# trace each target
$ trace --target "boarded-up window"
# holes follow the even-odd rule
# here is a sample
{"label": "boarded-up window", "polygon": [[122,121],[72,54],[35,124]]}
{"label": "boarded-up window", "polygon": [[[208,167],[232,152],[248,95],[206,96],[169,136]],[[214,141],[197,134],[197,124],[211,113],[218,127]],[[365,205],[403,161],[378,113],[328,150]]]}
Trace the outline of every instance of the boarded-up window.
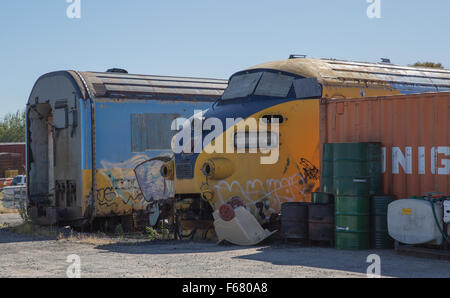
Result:
{"label": "boarded-up window", "polygon": [[132,149],[133,152],[143,152],[147,150],[167,150],[171,149],[171,142],[172,138],[176,132],[171,130],[172,121],[179,117],[179,114],[155,114],[149,113],[147,114],[131,114],[131,121]]}

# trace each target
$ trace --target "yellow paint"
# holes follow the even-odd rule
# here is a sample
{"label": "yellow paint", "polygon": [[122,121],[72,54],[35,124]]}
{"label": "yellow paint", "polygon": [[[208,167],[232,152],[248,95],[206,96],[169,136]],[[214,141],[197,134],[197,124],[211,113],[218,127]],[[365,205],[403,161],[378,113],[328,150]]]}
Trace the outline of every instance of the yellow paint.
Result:
{"label": "yellow paint", "polygon": [[82,214],[84,215],[86,211],[87,197],[91,194],[92,190],[92,170],[83,170],[82,173],[82,186],[83,184],[82,197],[83,201],[82,206]]}
{"label": "yellow paint", "polygon": [[[102,169],[97,171],[97,183],[96,216],[99,217],[104,217],[114,215],[129,215],[134,211],[145,210],[147,206],[147,203],[144,198],[135,179],[135,175],[133,169],[110,169],[106,170]],[[83,170],[83,202],[82,211],[84,215],[86,211],[87,200],[91,196],[92,188],[91,170]]]}
{"label": "yellow paint", "polygon": [[204,175],[208,176],[209,179],[216,180],[221,180],[231,176],[234,173],[235,169],[234,163],[227,159],[223,158],[212,158],[207,160],[202,168],[202,171]]}
{"label": "yellow paint", "polygon": [[[274,212],[279,212],[282,203],[289,201],[310,201],[310,192],[319,189],[319,180],[305,179],[300,162],[303,159],[308,161],[318,169],[320,168],[319,125],[319,100],[297,100],[275,106],[250,116],[256,119],[268,114],[281,115],[286,119],[280,126],[280,150],[279,161],[273,165],[262,165],[260,161],[263,154],[259,153],[253,154],[235,154],[227,153],[219,154],[215,153],[211,154],[204,153],[200,154],[195,165],[194,174],[194,180],[175,180],[175,189],[177,193],[199,193],[202,186],[213,192],[213,198],[208,202],[216,209],[233,197],[238,196],[242,198],[250,208],[253,214],[259,214],[260,210],[254,205],[259,202],[270,203],[270,208],[263,211],[267,216]],[[222,180],[207,180],[201,170],[205,162],[219,157],[226,158],[235,166],[232,175]],[[205,148],[206,152],[210,148]]]}
{"label": "yellow paint", "polygon": [[402,214],[405,215],[412,215],[412,209],[408,208],[403,208],[402,210]]}

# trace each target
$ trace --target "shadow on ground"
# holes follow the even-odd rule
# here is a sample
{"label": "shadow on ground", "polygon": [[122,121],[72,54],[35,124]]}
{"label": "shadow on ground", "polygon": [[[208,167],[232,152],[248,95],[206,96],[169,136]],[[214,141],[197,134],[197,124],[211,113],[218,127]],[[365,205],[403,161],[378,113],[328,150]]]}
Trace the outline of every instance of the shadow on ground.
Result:
{"label": "shadow on ground", "polygon": [[450,278],[450,262],[412,257],[399,255],[393,250],[349,251],[338,250],[330,248],[305,246],[289,244],[272,243],[266,246],[252,247],[245,247],[226,245],[219,245],[209,242],[163,241],[147,241],[134,244],[112,244],[95,247],[102,251],[129,254],[165,255],[170,254],[192,254],[211,253],[229,251],[242,251],[239,256],[231,256],[232,259],[270,263],[277,266],[290,266],[307,267],[361,274],[362,277],[366,277],[368,266],[372,264],[367,262],[368,255],[377,254],[381,259],[381,274],[386,277],[417,278],[421,277]]}
{"label": "shadow on ground", "polygon": [[153,255],[176,254],[187,254],[210,253],[227,251],[242,250],[248,249],[250,247],[242,247],[230,245],[218,245],[212,242],[189,241],[173,240],[164,241],[160,240],[156,240],[154,241],[142,241],[134,243],[118,243],[96,246],[97,249],[107,252],[130,254],[146,254]]}
{"label": "shadow on ground", "polygon": [[24,235],[15,233],[10,231],[10,228],[2,228],[4,229],[0,229],[0,244],[11,243],[29,242],[44,241],[56,240],[56,238],[54,237],[49,236],[33,235]]}

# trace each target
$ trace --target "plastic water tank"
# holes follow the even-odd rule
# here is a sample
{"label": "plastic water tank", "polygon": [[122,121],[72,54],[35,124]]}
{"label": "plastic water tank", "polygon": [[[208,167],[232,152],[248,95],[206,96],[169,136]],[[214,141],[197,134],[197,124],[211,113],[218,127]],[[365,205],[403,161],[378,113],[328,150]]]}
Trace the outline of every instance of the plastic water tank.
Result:
{"label": "plastic water tank", "polygon": [[[430,202],[424,200],[414,199],[402,199],[389,204],[388,209],[388,231],[390,236],[394,239],[402,243],[409,244],[434,244],[439,245],[443,243],[443,238],[436,223],[433,213],[432,206]],[[442,205],[436,202],[435,207],[436,214],[440,225],[443,227],[442,214]]]}

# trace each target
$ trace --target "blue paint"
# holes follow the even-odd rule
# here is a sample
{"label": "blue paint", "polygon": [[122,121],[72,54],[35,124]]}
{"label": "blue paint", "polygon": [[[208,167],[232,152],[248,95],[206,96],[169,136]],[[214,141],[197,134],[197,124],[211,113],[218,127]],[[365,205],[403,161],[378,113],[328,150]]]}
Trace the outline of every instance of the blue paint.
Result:
{"label": "blue paint", "polygon": [[446,92],[450,91],[450,88],[440,87],[436,86],[422,85],[415,85],[407,84],[395,83],[391,83],[392,86],[403,94],[407,95],[408,94],[414,94],[432,92]]}
{"label": "blue paint", "polygon": [[177,102],[171,101],[145,100],[102,100],[95,103],[96,117],[96,146],[97,160],[96,165],[99,170],[103,168],[102,161],[106,161],[109,163],[123,163],[128,161],[134,157],[145,154],[149,158],[151,158],[165,154],[171,154],[171,149],[163,150],[148,150],[144,152],[132,152],[131,118],[133,114],[165,113],[170,114],[178,114],[182,117],[188,118],[193,115],[194,110],[204,110],[210,108],[211,102],[191,102],[183,101]]}
{"label": "blue paint", "polygon": [[78,101],[78,104],[80,112],[80,120],[79,127],[81,135],[81,170],[88,170],[92,169],[92,156],[91,133],[91,118],[90,99],[84,100],[80,98]]}

